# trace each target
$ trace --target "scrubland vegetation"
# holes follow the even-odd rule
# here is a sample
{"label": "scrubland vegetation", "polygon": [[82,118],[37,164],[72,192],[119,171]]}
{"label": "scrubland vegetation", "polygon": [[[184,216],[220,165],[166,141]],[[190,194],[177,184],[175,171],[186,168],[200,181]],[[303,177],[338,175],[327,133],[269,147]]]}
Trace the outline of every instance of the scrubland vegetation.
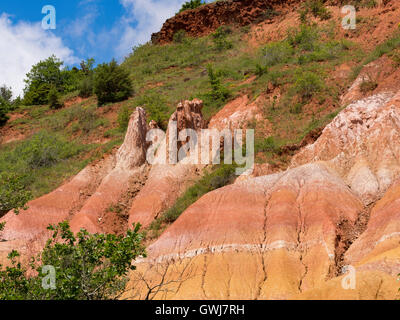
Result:
{"label": "scrubland vegetation", "polygon": [[[191,38],[183,31],[176,32],[173,43],[164,45],[146,44],[133,48],[132,52],[120,65],[113,61],[95,66],[93,58],[82,61],[80,68],[64,69],[62,61],[53,56],[35,65],[27,75],[24,97],[13,100],[10,88],[0,87],[0,126],[27,133],[25,139],[0,145],[0,216],[11,209],[23,209],[27,201],[47,193],[75,174],[91,161],[99,157],[121,143],[132,112],[139,105],[147,110],[148,120],[155,121],[165,130],[170,116],[181,99],[201,98],[204,102],[203,114],[208,121],[230,100],[246,93],[252,102],[265,93],[277,92],[272,99],[266,100],[263,107],[263,116],[271,124],[272,136],[256,132],[256,161],[265,162],[283,169],[291,156],[282,152],[282,147],[300,142],[310,131],[326,125],[344,106],[340,105],[340,94],[358,74],[363,66],[386,54],[392,58],[394,64],[399,64],[400,33],[395,32],[392,38],[378,46],[368,55],[355,42],[337,37],[337,22],[331,19],[331,14],[320,0],[307,2],[300,10],[301,25],[288,31],[280,41],[272,41],[250,51],[248,46],[249,29],[232,26],[221,27],[207,37]],[[10,256],[12,267],[0,270],[0,298],[22,299],[27,298],[106,298],[115,297],[124,284],[124,279],[132,258],[145,253],[139,243],[143,239],[137,229],[123,238],[112,236],[94,236],[83,232],[74,237],[65,223],[52,230],[68,241],[60,246],[50,241],[40,257],[43,263],[58,265],[64,262],[64,254],[81,256],[85,252],[96,256],[89,270],[83,270],[81,264],[70,266],[68,270],[77,278],[92,274],[103,258],[116,264],[101,269],[87,286],[93,288],[103,280],[106,284],[101,296],[93,295],[68,280],[67,273],[64,287],[53,296],[47,296],[38,289],[38,278],[25,279],[25,271],[17,260],[18,254],[14,251]],[[172,207],[161,215],[147,230],[149,238],[157,237],[166,225],[176,220],[183,211],[205,194],[233,182],[235,166],[218,165],[211,168],[182,195]],[[350,78],[337,81],[331,77],[336,68],[347,62],[354,69]],[[196,8],[204,3],[192,0],[184,4],[181,11]],[[361,85],[365,93],[374,89],[377,84],[372,80]],[[376,5],[373,0],[353,1],[358,6],[372,7]],[[129,252],[122,261],[116,258],[114,249]],[[309,22],[309,16],[328,22],[321,26]],[[264,19],[270,19],[279,13],[267,11]],[[117,113],[112,120],[104,115],[108,111]],[[3,291],[14,286],[15,290],[2,296]],[[78,246],[71,245],[76,239],[80,241]],[[11,120],[10,115],[24,115]],[[248,127],[256,127],[258,123],[249,123]],[[67,105],[70,100],[82,98]]]}

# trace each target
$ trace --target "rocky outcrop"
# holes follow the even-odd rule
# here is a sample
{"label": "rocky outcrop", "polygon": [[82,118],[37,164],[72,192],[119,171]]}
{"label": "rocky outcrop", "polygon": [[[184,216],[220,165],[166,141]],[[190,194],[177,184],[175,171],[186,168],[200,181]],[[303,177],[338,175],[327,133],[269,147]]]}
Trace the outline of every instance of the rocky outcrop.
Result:
{"label": "rocky outcrop", "polygon": [[215,30],[222,25],[236,24],[242,26],[262,20],[267,9],[271,9],[274,6],[283,4],[288,5],[300,1],[288,0],[290,1],[276,0],[271,0],[267,1],[259,0],[226,0],[212,3],[202,6],[196,9],[184,11],[169,19],[165,22],[160,32],[152,34],[152,42],[162,44],[172,41],[174,34],[180,30],[184,30],[189,36],[196,37],[208,34]]}
{"label": "rocky outcrop", "polygon": [[[173,205],[177,199],[187,187],[191,183],[197,178],[201,171],[202,166],[198,165],[185,164],[180,162],[173,164],[169,164],[169,153],[167,152],[169,136],[173,127],[176,131],[177,137],[182,130],[188,129],[192,129],[197,132],[207,126],[201,112],[203,105],[201,100],[195,99],[192,101],[185,101],[179,104],[176,111],[171,115],[167,132],[167,139],[159,148],[159,152],[155,155],[160,161],[165,160],[163,164],[157,164],[153,165],[150,171],[148,179],[144,187],[133,201],[129,214],[129,226],[135,223],[141,223],[145,228],[165,210]],[[162,159],[166,154],[168,159]],[[182,145],[178,143],[178,148]],[[173,122],[177,123],[174,126]]]}
{"label": "rocky outcrop", "polygon": [[363,201],[367,205],[375,201],[381,197],[396,178],[400,176],[400,126],[400,92],[396,94],[385,92],[358,101],[350,105],[337,116],[324,130],[320,138],[313,144],[308,146],[292,159],[292,167],[316,161],[325,161],[351,188]]}
{"label": "rocky outcrop", "polygon": [[145,110],[139,107],[131,116],[126,135],[123,145],[119,149],[116,154],[114,167],[103,180],[94,193],[77,214],[71,219],[71,230],[76,232],[83,228],[93,233],[99,232],[103,231],[100,224],[111,206],[119,204],[124,194],[128,192],[132,179],[140,177],[145,181],[145,167],[147,146],[146,137],[148,129]]}

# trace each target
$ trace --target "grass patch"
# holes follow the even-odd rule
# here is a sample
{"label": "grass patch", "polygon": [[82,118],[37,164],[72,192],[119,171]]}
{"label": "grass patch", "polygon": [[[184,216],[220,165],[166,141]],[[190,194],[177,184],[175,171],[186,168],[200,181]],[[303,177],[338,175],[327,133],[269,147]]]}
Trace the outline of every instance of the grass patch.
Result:
{"label": "grass patch", "polygon": [[79,158],[80,154],[90,150],[90,148],[67,140],[61,135],[50,134],[48,131],[41,131],[25,141],[12,145],[3,146],[0,150],[0,172],[11,172],[14,176],[20,186],[19,190],[29,191],[33,198],[40,196],[52,190],[62,182],[65,178],[77,173],[86,163]]}

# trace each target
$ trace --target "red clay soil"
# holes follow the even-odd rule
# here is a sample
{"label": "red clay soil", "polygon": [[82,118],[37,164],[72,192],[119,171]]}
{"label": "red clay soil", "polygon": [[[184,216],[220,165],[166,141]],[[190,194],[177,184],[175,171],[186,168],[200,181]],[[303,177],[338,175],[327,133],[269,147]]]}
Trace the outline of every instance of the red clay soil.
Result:
{"label": "red clay soil", "polygon": [[220,1],[208,4],[192,10],[187,10],[167,20],[162,27],[161,31],[152,35],[152,43],[164,44],[172,41],[175,33],[180,30],[185,30],[189,36],[196,37],[208,34],[212,32],[222,25],[237,24],[235,25],[243,26],[263,20],[263,16],[267,9],[280,5],[288,6],[302,1],[296,0],[233,0],[229,1]]}

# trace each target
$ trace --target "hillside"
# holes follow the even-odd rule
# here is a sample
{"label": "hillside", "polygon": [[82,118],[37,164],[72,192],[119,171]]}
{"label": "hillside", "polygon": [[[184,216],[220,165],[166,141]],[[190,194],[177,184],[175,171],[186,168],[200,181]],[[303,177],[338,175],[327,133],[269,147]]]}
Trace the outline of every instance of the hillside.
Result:
{"label": "hillside", "polygon": [[[0,172],[16,175],[21,190],[28,191],[28,208],[17,214],[0,210],[1,222],[7,222],[0,236],[0,260],[4,260],[10,249],[19,249],[25,261],[41,249],[49,235],[46,226],[68,220],[74,232],[84,228],[90,232],[122,234],[134,223],[141,222],[149,257],[137,261],[138,270],[131,273],[126,298],[142,299],[149,294],[145,284],[163,281],[168,290],[150,293],[157,299],[398,299],[400,264],[399,184],[400,172],[400,4],[395,1],[357,1],[357,27],[353,30],[343,30],[340,0],[314,6],[304,1],[231,1],[216,2],[185,11],[166,21],[160,32],[153,35],[151,42],[135,48],[121,65],[129,74],[135,93],[127,100],[98,107],[96,95],[81,99],[76,91],[62,97],[63,108],[54,111],[48,105],[20,106],[9,114],[10,120],[0,130]],[[148,164],[146,132],[157,127],[170,132],[172,120],[178,121],[178,132],[187,129],[255,129],[255,168],[251,176],[234,176],[235,165]],[[357,269],[357,287],[347,291],[341,284],[347,264]],[[48,165],[34,165],[42,159],[50,159]]]}

